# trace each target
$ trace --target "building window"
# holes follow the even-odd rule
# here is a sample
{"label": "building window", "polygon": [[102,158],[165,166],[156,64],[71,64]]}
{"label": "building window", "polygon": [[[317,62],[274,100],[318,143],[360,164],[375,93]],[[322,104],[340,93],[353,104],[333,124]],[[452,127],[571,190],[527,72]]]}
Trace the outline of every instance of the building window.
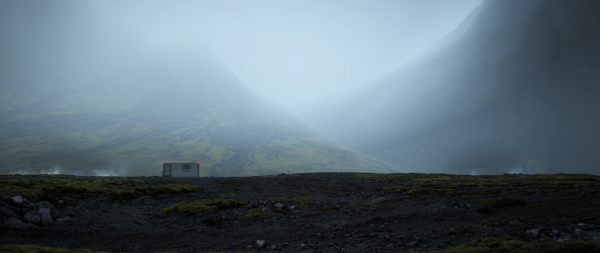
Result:
{"label": "building window", "polygon": [[183,165],[183,171],[186,172],[190,172],[191,170],[191,165],[187,164],[185,165]]}

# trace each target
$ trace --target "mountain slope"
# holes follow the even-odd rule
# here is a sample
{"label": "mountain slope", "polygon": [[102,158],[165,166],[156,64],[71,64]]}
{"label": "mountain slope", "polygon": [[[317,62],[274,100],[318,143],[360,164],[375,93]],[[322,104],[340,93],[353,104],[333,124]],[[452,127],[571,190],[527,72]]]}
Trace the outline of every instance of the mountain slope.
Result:
{"label": "mountain slope", "polygon": [[201,176],[246,176],[285,173],[340,171],[399,172],[398,167],[358,153],[339,145],[297,120],[283,114],[276,109],[251,95],[244,87],[201,43],[178,44],[171,47],[146,46],[127,30],[109,29],[100,15],[85,3],[3,1],[0,10],[0,37],[4,38],[0,54],[0,155],[3,159],[0,173],[52,173],[57,172],[81,175],[161,175],[163,162],[202,162]]}
{"label": "mountain slope", "polygon": [[592,1],[485,1],[438,49],[413,65],[392,74],[370,91],[330,111],[332,117],[314,125],[340,142],[361,152],[415,171],[435,171],[469,173],[495,173],[513,170],[533,173],[552,172],[594,172],[600,165],[600,157],[594,151],[600,149],[600,135],[597,130],[600,125],[600,106],[596,101],[600,94],[600,88],[597,81],[600,76],[600,18],[594,14],[600,11],[600,3]]}

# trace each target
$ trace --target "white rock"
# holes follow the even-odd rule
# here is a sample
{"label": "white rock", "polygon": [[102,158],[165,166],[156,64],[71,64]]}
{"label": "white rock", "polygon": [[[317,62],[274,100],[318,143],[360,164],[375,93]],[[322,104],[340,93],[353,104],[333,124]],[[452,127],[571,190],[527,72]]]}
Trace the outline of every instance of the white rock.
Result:
{"label": "white rock", "polygon": [[534,237],[534,238],[538,236],[539,230],[537,229],[530,229],[532,230],[527,230],[526,235],[527,233],[527,237],[528,236]]}
{"label": "white rock", "polygon": [[67,217],[63,217],[65,218],[59,218],[54,221],[56,222],[63,222],[71,220],[71,218]]}
{"label": "white rock", "polygon": [[13,202],[21,204],[22,202],[23,204],[23,197],[21,196],[14,196],[11,198]]}
{"label": "white rock", "polygon": [[265,242],[265,240],[257,240],[256,243],[258,248],[260,248],[264,246]]}
{"label": "white rock", "polygon": [[51,213],[50,208],[40,208],[39,212],[40,214],[41,220],[43,225],[48,226],[52,224],[53,220]]}

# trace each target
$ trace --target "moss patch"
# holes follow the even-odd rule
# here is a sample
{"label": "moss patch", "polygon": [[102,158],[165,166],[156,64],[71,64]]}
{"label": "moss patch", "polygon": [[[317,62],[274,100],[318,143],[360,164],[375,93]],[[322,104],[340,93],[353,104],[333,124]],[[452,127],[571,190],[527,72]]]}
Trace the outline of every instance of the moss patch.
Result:
{"label": "moss patch", "polygon": [[160,210],[158,213],[176,212],[180,212],[188,214],[194,214],[207,212],[220,209],[233,208],[238,207],[242,205],[246,205],[248,202],[239,201],[231,199],[200,199],[198,200],[190,200],[179,203],[171,207]]}
{"label": "moss patch", "polygon": [[245,212],[243,216],[242,217],[247,219],[250,218],[254,218],[264,216],[283,216],[283,214],[272,211],[274,210],[265,211],[267,212],[262,212],[261,208],[252,208]]}
{"label": "moss patch", "polygon": [[161,194],[166,193],[187,193],[200,191],[205,189],[196,186],[185,184],[158,185],[152,186],[137,186],[123,185],[129,182],[133,183],[135,182],[104,178],[93,178],[67,179],[53,178],[51,179],[18,179],[0,180],[0,187],[4,192],[18,194],[31,200],[48,200],[52,198],[51,195],[72,192],[79,194],[97,194],[106,193],[115,196],[125,196],[133,198],[145,195]]}
{"label": "moss patch", "polygon": [[[448,194],[454,196],[501,194],[514,194],[528,192],[566,190],[577,188],[586,189],[600,185],[598,177],[587,174],[551,174],[529,175],[514,176],[496,175],[483,175],[477,176],[445,174],[440,174],[402,173],[393,176],[400,176],[409,181],[397,186],[384,187],[384,190],[389,191],[400,190],[409,194],[436,193]],[[352,177],[375,177],[380,175],[374,174],[356,174]]]}
{"label": "moss patch", "polygon": [[219,198],[227,198],[232,197],[237,195],[234,193],[227,193],[225,194],[221,194],[216,197]]}
{"label": "moss patch", "polygon": [[436,193],[443,193],[447,192],[452,191],[456,188],[454,187],[431,187],[430,185],[424,184],[409,184],[405,185],[399,186],[386,187],[383,189],[387,191],[400,190],[409,194],[413,194]]}
{"label": "moss patch", "polygon": [[547,239],[526,243],[521,241],[501,239],[503,238],[485,237],[487,238],[478,238],[472,241],[457,247],[450,248],[442,250],[431,251],[427,251],[427,253],[568,253],[591,252],[600,252],[600,244],[595,242],[588,242],[573,240],[559,242],[551,239]]}
{"label": "moss patch", "polygon": [[348,175],[349,179],[356,178],[364,178],[383,177],[402,177],[406,174],[404,173],[385,173],[387,174],[379,173],[355,173],[357,174],[352,174]]}

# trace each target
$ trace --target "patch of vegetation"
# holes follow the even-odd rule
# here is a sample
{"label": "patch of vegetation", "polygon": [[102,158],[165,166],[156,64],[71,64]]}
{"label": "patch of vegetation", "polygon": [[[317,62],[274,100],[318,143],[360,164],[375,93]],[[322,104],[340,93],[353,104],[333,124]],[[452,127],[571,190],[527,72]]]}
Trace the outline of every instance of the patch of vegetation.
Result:
{"label": "patch of vegetation", "polygon": [[98,178],[83,178],[79,179],[18,179],[0,180],[0,187],[4,192],[18,194],[31,200],[51,200],[53,194],[62,194],[72,192],[79,194],[96,194],[107,193],[114,197],[135,198],[140,196],[170,193],[190,193],[204,190],[204,189],[193,185],[183,184],[158,185],[150,186],[137,186],[121,185],[128,182],[114,179]]}
{"label": "patch of vegetation", "polygon": [[198,200],[188,200],[177,204],[171,207],[160,210],[158,213],[176,212],[180,212],[193,215],[193,214],[209,212],[210,211],[231,208],[235,208],[247,204],[247,202],[230,199],[200,199]]}
{"label": "patch of vegetation", "polygon": [[261,208],[252,208],[245,212],[242,217],[247,219],[250,218],[254,218],[264,216],[283,216],[283,214],[272,211],[274,210],[270,210],[263,212],[262,212]]}
{"label": "patch of vegetation", "polygon": [[[464,196],[519,193],[544,190],[565,190],[577,187],[584,189],[599,185],[599,181],[597,177],[587,174],[550,174],[513,176],[495,175],[484,175],[478,176],[443,174],[438,174],[404,173],[398,175],[410,180],[410,183],[406,183],[396,186],[386,187],[383,189],[388,191],[399,190],[411,194],[432,193],[443,193],[450,196]],[[356,174],[360,177],[374,177],[377,175],[365,174]]]}
{"label": "patch of vegetation", "polygon": [[587,242],[576,240],[569,240],[560,242],[547,238],[543,240],[534,241],[527,243],[520,241],[503,239],[503,238],[486,237],[484,238],[478,238],[465,244],[455,247],[442,250],[427,251],[426,253],[570,253],[593,252],[600,252],[600,244],[596,242]]}
{"label": "patch of vegetation", "polygon": [[353,174],[347,175],[351,178],[371,178],[378,177],[376,178],[383,177],[402,177],[407,173],[391,173],[387,174],[377,173],[355,173],[357,174]]}
{"label": "patch of vegetation", "polygon": [[[190,103],[185,102],[187,108],[198,108],[184,117],[174,117],[166,107],[154,108],[139,94],[98,95],[65,93],[61,97],[51,101],[46,106],[29,109],[23,107],[18,110],[25,110],[2,121],[0,157],[11,157],[5,160],[0,173],[10,173],[16,168],[31,168],[31,173],[37,173],[58,164],[64,169],[87,168],[89,172],[96,170],[117,173],[120,166],[125,163],[130,165],[129,175],[161,175],[161,161],[169,162],[202,160],[200,176],[253,176],[284,173],[309,172],[352,172],[371,171],[383,173],[401,171],[399,167],[356,152],[336,144],[321,136],[301,122],[290,117],[265,113],[265,108],[246,99],[233,98],[231,94],[221,94]],[[13,102],[10,108],[3,108],[3,113],[18,109]],[[22,87],[13,87],[15,92],[25,93]],[[2,93],[0,99],[12,97]]]}
{"label": "patch of vegetation", "polygon": [[327,194],[337,194],[337,192],[333,191],[325,190],[323,191],[322,192],[322,193]]}
{"label": "patch of vegetation", "polygon": [[497,222],[504,220],[506,218],[498,217],[491,217],[493,218],[482,219],[484,220],[479,220],[478,223],[483,224],[485,224]]}
{"label": "patch of vegetation", "polygon": [[109,252],[85,249],[79,248],[81,249],[74,249],[56,248],[37,245],[0,245],[0,252],[24,253],[107,253]]}
{"label": "patch of vegetation", "polygon": [[287,200],[289,199],[294,201],[294,206],[303,206],[307,205],[309,201],[313,199],[313,197],[311,196],[301,196],[295,197],[285,196],[281,196],[273,199],[274,200]]}
{"label": "patch of vegetation", "polygon": [[237,195],[234,193],[227,193],[225,194],[221,194],[216,197],[219,198],[227,198],[232,197]]}
{"label": "patch of vegetation", "polygon": [[388,187],[385,187],[384,190],[389,191],[400,190],[409,194],[416,194],[433,193],[431,192],[438,193],[443,193],[454,190],[454,188],[446,187],[432,187],[428,185],[424,184],[409,184],[405,185]]}

